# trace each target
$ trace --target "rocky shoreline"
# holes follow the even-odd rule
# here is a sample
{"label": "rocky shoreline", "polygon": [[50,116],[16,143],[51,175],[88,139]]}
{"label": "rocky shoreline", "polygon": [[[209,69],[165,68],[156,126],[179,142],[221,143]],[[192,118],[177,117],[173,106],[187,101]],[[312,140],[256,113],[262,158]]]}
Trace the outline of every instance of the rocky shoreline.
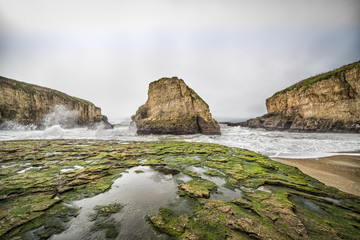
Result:
{"label": "rocky shoreline", "polygon": [[355,133],[360,133],[360,62],[356,62],[325,73],[304,80],[296,84],[276,93],[265,101],[268,113],[260,117],[255,118],[239,123],[226,123],[230,126],[240,126],[254,128],[263,128],[269,130],[281,130],[305,132],[332,132]]}
{"label": "rocky shoreline", "polygon": [[[158,213],[147,218],[155,230],[166,234],[174,239],[256,239],[311,239],[315,238],[338,239],[357,239],[360,215],[360,198],[327,186],[313,178],[304,174],[296,168],[273,161],[268,157],[251,151],[212,144],[177,142],[124,142],[85,140],[23,140],[0,142],[0,225],[0,239],[17,239],[21,238],[46,239],[69,228],[69,220],[77,216],[79,209],[73,209],[67,204],[76,199],[83,199],[109,190],[115,179],[120,178],[125,171],[136,166],[148,166],[157,171],[166,172],[168,179],[179,173],[186,175],[189,180],[178,181],[179,204],[189,199],[197,206],[179,214],[172,205],[165,205],[159,209]],[[122,214],[124,204],[115,200],[114,204],[100,205],[94,209],[97,215],[92,217],[94,226],[89,230],[91,234],[114,240],[123,229],[109,219],[117,214]],[[224,199],[225,192],[229,192],[232,198]],[[145,174],[139,169],[136,174]],[[137,179],[135,174],[131,179]]]}
{"label": "rocky shoreline", "polygon": [[0,124],[9,121],[14,121],[17,123],[24,125],[33,125],[39,128],[45,128],[44,118],[56,110],[56,108],[61,107],[62,109],[56,114],[60,115],[65,111],[73,111],[74,113],[72,117],[64,116],[64,120],[66,123],[63,127],[90,126],[93,126],[101,122],[107,128],[113,128],[106,116],[101,114],[101,109],[89,101],[75,97],[70,96],[62,92],[55,90],[7,78],[0,76],[0,90],[1,94],[0,103]]}
{"label": "rocky shoreline", "polygon": [[237,126],[252,128],[260,128],[265,129],[269,131],[278,131],[301,132],[308,132],[331,133],[360,133],[360,123],[346,123],[338,121],[331,119],[304,119],[300,117],[290,116],[279,114],[269,113],[259,117],[253,118],[246,121],[240,122],[221,122],[219,123],[234,127]]}

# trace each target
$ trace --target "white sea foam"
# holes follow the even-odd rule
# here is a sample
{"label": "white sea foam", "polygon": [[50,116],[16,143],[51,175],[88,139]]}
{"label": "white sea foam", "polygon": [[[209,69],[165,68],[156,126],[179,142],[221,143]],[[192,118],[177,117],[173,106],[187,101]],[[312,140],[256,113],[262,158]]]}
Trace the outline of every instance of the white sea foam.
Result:
{"label": "white sea foam", "polygon": [[52,138],[54,136],[58,136],[58,138],[63,138],[64,134],[66,130],[65,130],[59,125],[55,125],[47,128],[43,131],[41,131],[43,138]]}
{"label": "white sea foam", "polygon": [[115,125],[114,129],[105,129],[100,125],[95,129],[81,128],[65,129],[58,125],[49,127],[44,130],[31,130],[27,129],[9,130],[0,130],[0,140],[41,139],[90,139],[115,140],[124,142],[131,141],[187,141],[213,143],[221,144],[226,146],[243,148],[255,151],[273,157],[302,158],[321,157],[342,154],[347,154],[342,152],[360,151],[360,134],[322,133],[298,133],[274,131],[268,131],[261,129],[254,129],[239,127],[230,127],[225,125],[221,125],[221,135],[215,136],[199,135],[201,134],[176,136],[172,135],[160,135],[138,136],[136,133],[136,128],[129,122],[123,122]]}
{"label": "white sea foam", "polygon": [[72,168],[61,169],[60,172],[64,172],[73,171],[85,168],[82,166],[76,165]]}
{"label": "white sea foam", "polygon": [[[69,109],[65,106],[61,105],[56,105],[53,107],[53,111],[43,117],[41,125],[47,129],[52,127],[59,126],[62,128],[72,128],[77,127],[77,120],[79,115],[78,111]],[[0,124],[0,129],[3,130],[19,131],[34,130],[38,129],[38,126],[33,124],[25,125],[18,123],[15,121],[5,121]]]}
{"label": "white sea foam", "polygon": [[31,169],[40,169],[43,167],[29,167],[27,168],[19,171],[16,173],[23,173]]}
{"label": "white sea foam", "polygon": [[34,129],[38,128],[36,126],[32,124],[28,125],[23,125],[18,123],[14,121],[6,121],[0,124],[0,129],[4,129],[14,131],[35,130]]}

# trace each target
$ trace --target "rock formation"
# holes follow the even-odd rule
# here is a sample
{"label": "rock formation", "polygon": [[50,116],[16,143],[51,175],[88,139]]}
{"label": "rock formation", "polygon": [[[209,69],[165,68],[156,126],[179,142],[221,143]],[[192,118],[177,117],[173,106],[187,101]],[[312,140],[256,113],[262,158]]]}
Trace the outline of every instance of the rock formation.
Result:
{"label": "rock formation", "polygon": [[332,71],[306,79],[288,88],[276,93],[265,101],[269,114],[238,124],[242,126],[253,127],[259,127],[269,129],[278,129],[296,131],[314,131],[353,132],[360,133],[360,62],[355,62]]}
{"label": "rock formation", "polygon": [[45,116],[52,112],[57,106],[63,106],[70,110],[75,110],[77,113],[76,124],[81,125],[92,125],[96,123],[103,122],[108,127],[113,127],[107,122],[107,117],[101,114],[101,109],[90,102],[85,100],[70,96],[59,91],[26,83],[10,79],[4,77],[0,77],[0,123],[7,121],[15,121],[21,124],[33,124],[39,127],[43,125]]}
{"label": "rock formation", "polygon": [[164,78],[149,84],[148,99],[144,105],[140,106],[136,113],[132,118],[136,125],[138,134],[194,134],[198,133],[207,134],[220,134],[220,128],[217,122],[213,119],[208,106],[204,100],[193,90],[186,85],[183,80],[176,77]]}
{"label": "rock formation", "polygon": [[[233,239],[284,240],[337,239],[358,240],[360,224],[360,197],[340,191],[304,174],[298,169],[272,160],[268,157],[248,150],[213,144],[186,142],[123,142],[95,140],[22,140],[18,141],[0,141],[0,239],[54,239],[105,239],[154,239],[158,234],[152,230],[168,234],[167,239],[214,239],[218,240]],[[97,195],[92,201],[96,206],[89,215],[89,209],[80,208],[63,202],[85,199]],[[65,231],[74,227],[70,222],[77,222],[76,215],[85,213],[86,218],[82,222],[82,226],[89,226],[76,233]],[[134,215],[120,209],[122,200],[131,201],[132,209],[152,209],[151,213],[147,211],[139,211]],[[110,189],[115,179],[123,183],[116,186],[118,194],[104,191]],[[172,176],[174,173],[193,178],[185,183]],[[131,223],[135,220],[137,224],[136,233]],[[129,188],[132,194],[120,194]],[[88,159],[95,159],[90,164]],[[159,193],[158,199],[153,197]],[[140,173],[143,169],[147,173]],[[140,197],[145,201],[138,201]]]}

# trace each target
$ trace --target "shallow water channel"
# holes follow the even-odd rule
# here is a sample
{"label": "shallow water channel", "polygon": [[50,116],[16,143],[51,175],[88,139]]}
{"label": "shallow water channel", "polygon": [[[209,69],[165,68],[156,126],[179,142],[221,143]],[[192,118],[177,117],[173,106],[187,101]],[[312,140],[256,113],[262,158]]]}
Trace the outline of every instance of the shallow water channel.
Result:
{"label": "shallow water channel", "polygon": [[236,199],[242,199],[242,191],[239,189],[235,189],[231,190],[223,186],[226,184],[225,178],[213,176],[211,176],[204,174],[205,172],[209,170],[213,170],[212,168],[206,167],[197,167],[191,166],[186,169],[198,174],[201,178],[208,180],[215,183],[218,187],[217,191],[213,193],[210,195],[210,199],[222,200],[229,201]]}
{"label": "shallow water channel", "polygon": [[[191,216],[197,201],[188,197],[180,197],[177,193],[178,184],[192,180],[192,178],[176,170],[172,170],[161,167],[138,166],[130,169],[114,182],[110,190],[96,196],[72,202],[73,206],[80,209],[77,217],[73,218],[70,223],[70,227],[65,231],[50,238],[52,240],[79,239],[107,239],[106,235],[109,229],[114,231],[111,238],[122,239],[169,239],[168,235],[162,234],[155,230],[147,220],[147,216],[156,215],[161,207],[171,208],[173,212],[180,215],[185,213]],[[218,185],[218,192],[212,194],[210,198],[226,200],[231,200],[237,198],[241,198],[241,190],[236,190],[232,191],[222,186],[226,181],[220,177],[214,177],[203,174],[203,172],[209,169],[195,167],[191,167],[189,170],[196,172],[203,178],[212,181]],[[96,217],[96,210],[98,206],[106,206],[112,204],[118,204],[124,207],[120,211],[105,217]]]}

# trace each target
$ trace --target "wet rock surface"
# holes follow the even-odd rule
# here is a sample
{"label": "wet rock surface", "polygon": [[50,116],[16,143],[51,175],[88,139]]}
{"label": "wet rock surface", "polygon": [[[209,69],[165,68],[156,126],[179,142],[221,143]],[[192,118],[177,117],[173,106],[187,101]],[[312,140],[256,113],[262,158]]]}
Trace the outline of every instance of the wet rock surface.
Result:
{"label": "wet rock surface", "polygon": [[[120,179],[126,175],[126,170],[133,171],[130,179],[135,179],[139,176],[146,177],[150,168],[164,176],[157,180],[160,188],[162,183],[182,174],[188,177],[178,179],[176,204],[163,204],[155,215],[143,216],[141,221],[147,220],[150,227],[175,239],[358,239],[360,224],[360,198],[326,186],[320,182],[302,173],[296,168],[273,161],[266,156],[242,149],[233,148],[212,144],[176,142],[123,142],[80,140],[34,140],[0,142],[0,231],[0,239],[45,239],[60,233],[69,228],[70,220],[75,218],[81,210],[73,207],[70,203],[75,200],[86,199],[109,190],[115,179]],[[115,215],[127,218],[121,214],[128,206],[115,200],[110,203],[97,203],[93,215],[88,216],[88,220],[95,224],[90,230],[98,239],[115,239],[127,230],[126,226],[113,221]],[[155,235],[162,239],[167,239],[162,235]]]}
{"label": "wet rock surface", "polygon": [[163,78],[149,84],[148,99],[144,105],[140,106],[136,113],[132,118],[136,125],[138,134],[194,134],[198,133],[205,134],[220,134],[220,128],[216,120],[213,119],[207,104],[197,93],[186,85],[183,80],[176,77],[171,78]]}

